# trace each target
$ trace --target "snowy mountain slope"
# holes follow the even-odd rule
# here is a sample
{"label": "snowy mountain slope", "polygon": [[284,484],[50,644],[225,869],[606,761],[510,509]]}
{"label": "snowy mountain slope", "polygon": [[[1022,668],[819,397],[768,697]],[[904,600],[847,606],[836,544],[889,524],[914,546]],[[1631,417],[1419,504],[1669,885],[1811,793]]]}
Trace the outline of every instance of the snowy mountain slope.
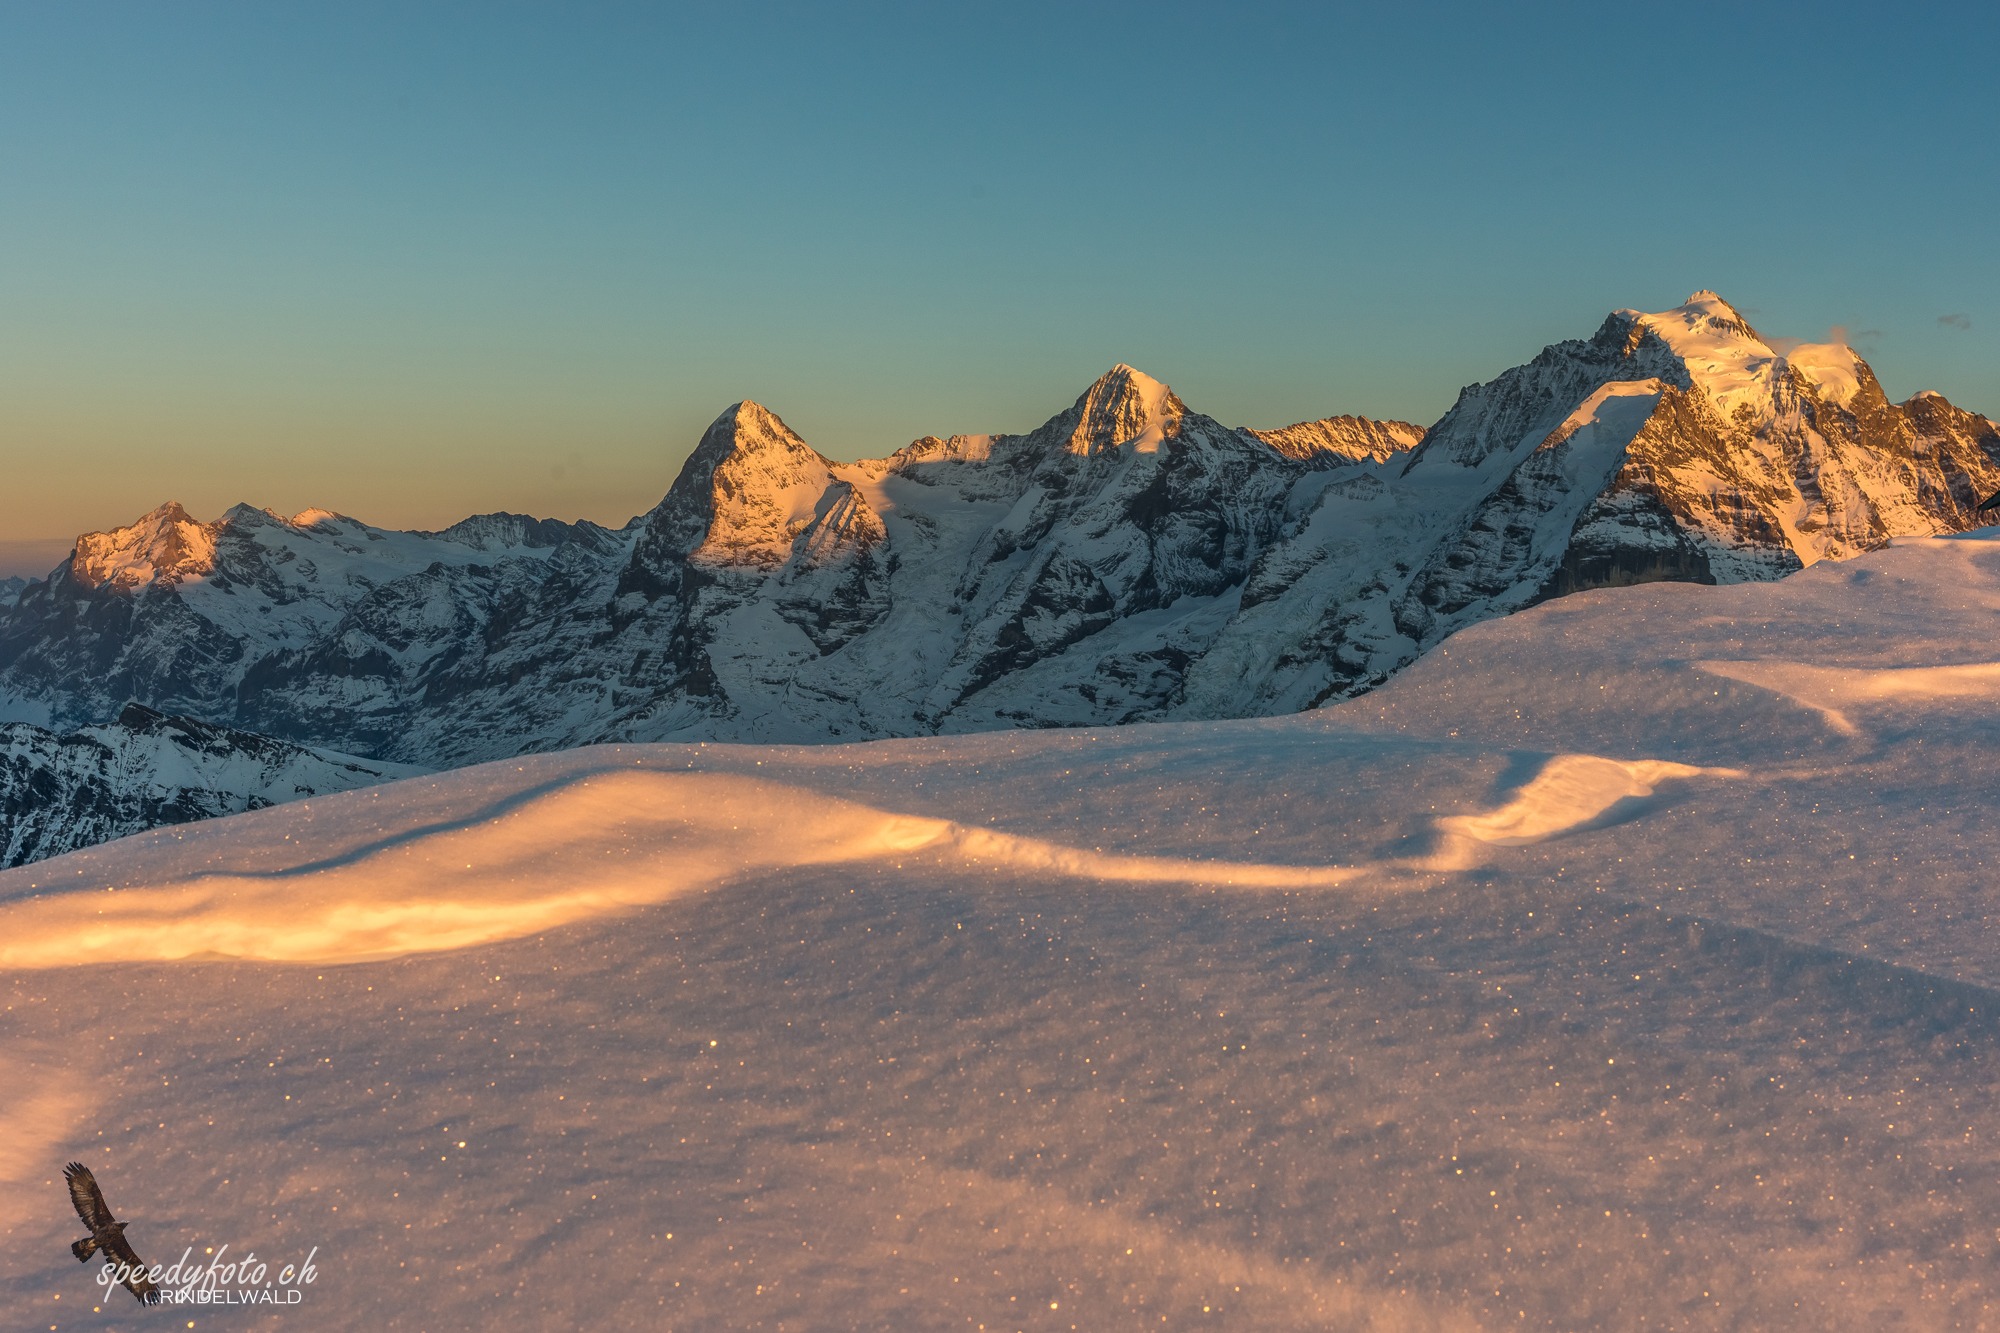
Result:
{"label": "snowy mountain slope", "polygon": [[1458,628],[1577,590],[1666,579],[1722,583],[1775,578],[1824,558],[1845,559],[1897,537],[1972,528],[1977,499],[2000,488],[2000,426],[1927,394],[1891,405],[1864,362],[1847,348],[1806,347],[1781,357],[1713,292],[1664,313],[1615,312],[1591,340],[1559,344],[1490,383],[1469,388],[1412,453],[1328,489],[1309,527],[1245,585],[1242,613],[1190,677],[1180,713],[1215,717],[1287,710],[1367,689]]}
{"label": "snowy mountain slope", "polygon": [[[720,418],[644,531],[620,583],[620,616],[635,616],[649,642],[673,645],[659,684],[681,696],[669,707],[650,709],[615,734],[640,737],[699,734],[794,740],[1085,719],[1128,702],[1135,689],[1156,705],[1174,685],[1172,624],[1199,617],[1287,527],[1286,495],[1310,468],[1184,407],[1163,384],[1120,365],[1044,426],[1029,435],[922,440],[886,460],[838,466],[813,452],[760,407],[745,404]],[[1035,680],[1035,669],[1089,638],[1093,668],[1078,679],[1071,664],[1050,687]]]}
{"label": "snowy mountain slope", "polygon": [[[0,655],[7,684],[0,697],[0,715],[60,727],[110,718],[130,698],[163,710],[232,722],[255,714],[236,703],[248,675],[285,654],[310,651],[351,632],[345,620],[381,590],[418,591],[511,573],[518,579],[572,546],[601,555],[618,547],[619,537],[591,524],[565,525],[504,515],[479,516],[438,534],[384,531],[320,509],[285,518],[239,504],[214,523],[199,524],[170,502],[123,529],[80,537],[73,558],[47,579],[28,584],[0,623]],[[477,596],[448,597],[449,613],[433,594],[412,614],[431,622],[449,615],[482,613]]]}
{"label": "snowy mountain slope", "polygon": [[[296,547],[328,527],[239,513],[192,536],[200,577],[183,577],[181,549],[157,535],[166,513],[98,543],[156,571],[153,579],[62,576],[37,592],[0,629],[0,655],[12,714],[42,723],[89,716],[122,686],[274,735],[430,763],[461,761],[602,738],[707,735],[805,740],[1135,715],[1167,706],[1183,666],[1227,616],[1230,591],[1258,556],[1298,523],[1292,490],[1344,455],[1323,447],[1300,460],[1188,410],[1164,385],[1121,365],[1031,434],[921,441],[888,459],[835,465],[755,403],[734,406],[709,429],[660,506],[623,532],[528,533],[519,520],[503,535],[356,533],[401,563],[345,572],[340,598],[325,596],[326,578],[273,593],[285,622],[259,602],[249,622],[212,589],[242,580],[224,558],[244,523],[276,529]],[[1088,638],[1090,655],[1027,676]],[[94,694],[74,688],[82,662],[100,683]]]}
{"label": "snowy mountain slope", "polygon": [[242,507],[206,526],[168,506],[122,532],[84,539],[72,564],[0,610],[0,716],[64,727],[106,716],[126,698],[299,742],[435,767],[603,740],[719,739],[794,742],[1284,713],[1370,689],[1458,628],[1579,590],[1665,579],[1723,583],[1768,578],[1910,535],[1968,527],[1976,498],[2000,489],[2000,427],[1929,394],[1891,405],[1863,361],[1843,346],[1801,346],[1782,356],[1712,292],[1665,313],[1614,312],[1591,339],[1558,344],[1461,398],[1419,441],[1410,426],[1339,417],[1263,433],[1221,426],[1133,367],[1119,365],[1034,432],[924,438],[886,458],[841,464],[820,454],[763,406],[741,402],[716,418],[658,506],[619,532],[493,514],[438,533],[386,533],[318,512],[286,521]]}
{"label": "snowy mountain slope", "polygon": [[[58,1164],[79,1157],[96,1169],[144,1257],[225,1243],[285,1263],[320,1247],[300,1311],[314,1327],[1075,1327],[1876,1329],[1989,1325],[2000,1176],[2000,945],[1989,903],[2000,834],[2000,668],[1987,650],[2000,597],[2000,542],[1921,538],[1778,582],[1602,588],[1468,628],[1371,695],[1284,719],[782,747],[625,745],[526,758],[162,830],[0,875],[0,1140],[0,1302],[67,1326],[97,1293],[73,1258]],[[116,1292],[92,1326],[138,1327],[138,1312]],[[243,1309],[235,1323],[276,1328],[283,1315]]]}
{"label": "snowy mountain slope", "polygon": [[210,818],[318,794],[342,791],[411,775],[412,768],[317,751],[187,719],[167,717],[132,704],[113,723],[60,735],[23,723],[0,724],[0,866],[17,866],[150,828]]}
{"label": "snowy mountain slope", "polygon": [[1030,436],[998,446],[991,463],[907,461],[897,471],[907,479],[975,496],[994,479],[977,473],[1009,466],[1023,479],[1010,510],[976,545],[952,593],[966,626],[951,662],[931,685],[915,717],[922,729],[968,730],[1004,725],[1065,723],[1155,714],[1171,700],[1183,663],[1203,650],[1250,566],[1296,524],[1287,499],[1311,467],[1188,409],[1165,386],[1121,365],[1070,410]]}

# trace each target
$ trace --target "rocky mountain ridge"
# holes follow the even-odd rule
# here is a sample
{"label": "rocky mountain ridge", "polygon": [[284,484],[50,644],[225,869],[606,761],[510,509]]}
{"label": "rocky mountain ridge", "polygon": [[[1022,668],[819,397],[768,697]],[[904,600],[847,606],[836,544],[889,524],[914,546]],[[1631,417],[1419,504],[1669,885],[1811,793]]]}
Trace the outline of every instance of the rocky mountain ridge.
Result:
{"label": "rocky mountain ridge", "polygon": [[[1801,346],[1782,356],[1714,292],[1698,292],[1674,311],[1612,313],[1592,338],[1558,344],[1492,381],[1470,387],[1410,454],[1327,492],[1309,527],[1245,587],[1239,636],[1208,657],[1191,679],[1183,710],[1203,717],[1287,711],[1368,688],[1459,627],[1579,590],[1664,579],[1716,583],[1775,578],[1824,558],[1842,559],[1900,536],[1932,535],[1980,525],[1973,506],[2000,486],[2000,426],[1929,393],[1892,405],[1867,365],[1847,347]],[[1257,649],[1259,640],[1287,645],[1275,659]]]}
{"label": "rocky mountain ridge", "polygon": [[826,458],[758,403],[733,404],[708,428],[659,505],[620,530],[488,514],[437,533],[390,533],[320,510],[286,519],[242,505],[208,526],[167,505],[129,528],[80,540],[76,558],[0,607],[0,716],[62,729],[112,716],[127,699],[300,743],[432,767],[611,739],[826,740],[1286,712],[1365,690],[1459,627],[1577,590],[1667,578],[1718,583],[1770,577],[1907,536],[1974,526],[1973,504],[2000,486],[2000,426],[1930,394],[1891,404],[1863,360],[1842,346],[1796,346],[1782,355],[1719,297],[1703,291],[1669,312],[1614,311],[1591,338],[1560,343],[1487,383],[1471,386],[1431,429],[1341,416],[1265,432],[1230,428],[1193,410],[1161,382],[1120,364],[1034,432],[923,438],[885,458],[845,463]]}

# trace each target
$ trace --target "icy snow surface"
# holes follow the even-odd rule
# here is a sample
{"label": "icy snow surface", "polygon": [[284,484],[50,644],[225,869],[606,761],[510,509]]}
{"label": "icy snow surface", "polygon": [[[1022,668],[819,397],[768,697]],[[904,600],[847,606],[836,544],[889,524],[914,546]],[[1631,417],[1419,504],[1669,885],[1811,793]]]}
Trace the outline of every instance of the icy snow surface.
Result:
{"label": "icy snow surface", "polygon": [[[123,1291],[97,1312],[58,1171],[72,1157],[91,1164],[146,1259],[222,1244],[287,1261],[317,1247],[318,1278],[291,1324],[315,1328],[919,1328],[1940,1327],[1990,1324],[2000,1208],[2000,941],[1991,910],[2000,855],[2000,542],[1925,538],[1765,585],[1657,584],[1584,593],[1463,631],[1371,695],[1296,718],[805,746],[606,746],[486,765],[143,835],[1,874],[0,1303],[21,1327],[139,1327]],[[235,1310],[228,1327],[279,1327],[281,1315]]]}

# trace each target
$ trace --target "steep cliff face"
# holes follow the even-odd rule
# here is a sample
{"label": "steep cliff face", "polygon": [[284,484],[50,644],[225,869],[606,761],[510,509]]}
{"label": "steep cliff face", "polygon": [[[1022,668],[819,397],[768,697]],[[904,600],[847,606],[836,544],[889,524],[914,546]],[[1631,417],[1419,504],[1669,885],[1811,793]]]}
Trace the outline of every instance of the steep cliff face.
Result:
{"label": "steep cliff face", "polygon": [[421,770],[313,750],[183,718],[172,718],[133,704],[112,723],[62,735],[22,723],[0,724],[0,868],[21,865],[153,827],[204,819],[409,776]]}
{"label": "steep cliff face", "polygon": [[438,533],[389,533],[319,510],[286,519],[241,505],[210,525],[166,505],[125,530],[83,538],[68,566],[0,601],[0,716],[65,728],[111,716],[126,698],[306,744],[434,766],[608,739],[819,740],[1291,711],[1368,688],[1459,627],[1580,589],[1668,579],[1715,583],[1767,578],[1909,535],[1971,527],[1978,499],[2000,488],[2000,428],[1929,393],[1895,405],[1850,348],[1827,345],[1777,349],[1712,292],[1666,312],[1615,311],[1590,338],[1562,343],[1462,395],[1433,428],[1337,417],[1265,432],[1223,427],[1135,368],[1118,365],[1040,427],[1024,434],[926,437],[885,458],[844,464],[824,457],[758,403],[736,403],[709,427],[658,506],[620,531],[501,514],[478,516]]}

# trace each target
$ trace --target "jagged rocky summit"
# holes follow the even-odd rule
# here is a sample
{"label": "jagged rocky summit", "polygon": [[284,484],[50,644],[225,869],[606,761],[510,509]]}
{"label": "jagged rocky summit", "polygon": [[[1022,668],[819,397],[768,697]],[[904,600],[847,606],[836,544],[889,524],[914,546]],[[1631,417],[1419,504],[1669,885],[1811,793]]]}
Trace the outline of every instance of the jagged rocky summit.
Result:
{"label": "jagged rocky summit", "polygon": [[1462,625],[1582,589],[1661,579],[1721,582],[1766,578],[1905,536],[1974,527],[1977,499],[2000,487],[2000,428],[1929,393],[1892,405],[1862,359],[1842,345],[1773,348],[1718,296],[1703,291],[1673,311],[1613,313],[1591,339],[1560,343],[1461,397],[1431,430],[1343,416],[1264,432],[1224,427],[1132,367],[1116,366],[1063,412],[1026,435],[927,437],[881,460],[828,460],[758,403],[735,404],[710,426],[659,505],[621,530],[489,514],[436,533],[390,533],[320,510],[286,519],[241,505],[210,525],[167,505],[128,529],[82,538],[71,561],[0,605],[0,715],[61,729],[112,717],[127,700],[293,742],[431,767],[605,740],[829,741],[998,728],[1277,714],[1365,690]]}

